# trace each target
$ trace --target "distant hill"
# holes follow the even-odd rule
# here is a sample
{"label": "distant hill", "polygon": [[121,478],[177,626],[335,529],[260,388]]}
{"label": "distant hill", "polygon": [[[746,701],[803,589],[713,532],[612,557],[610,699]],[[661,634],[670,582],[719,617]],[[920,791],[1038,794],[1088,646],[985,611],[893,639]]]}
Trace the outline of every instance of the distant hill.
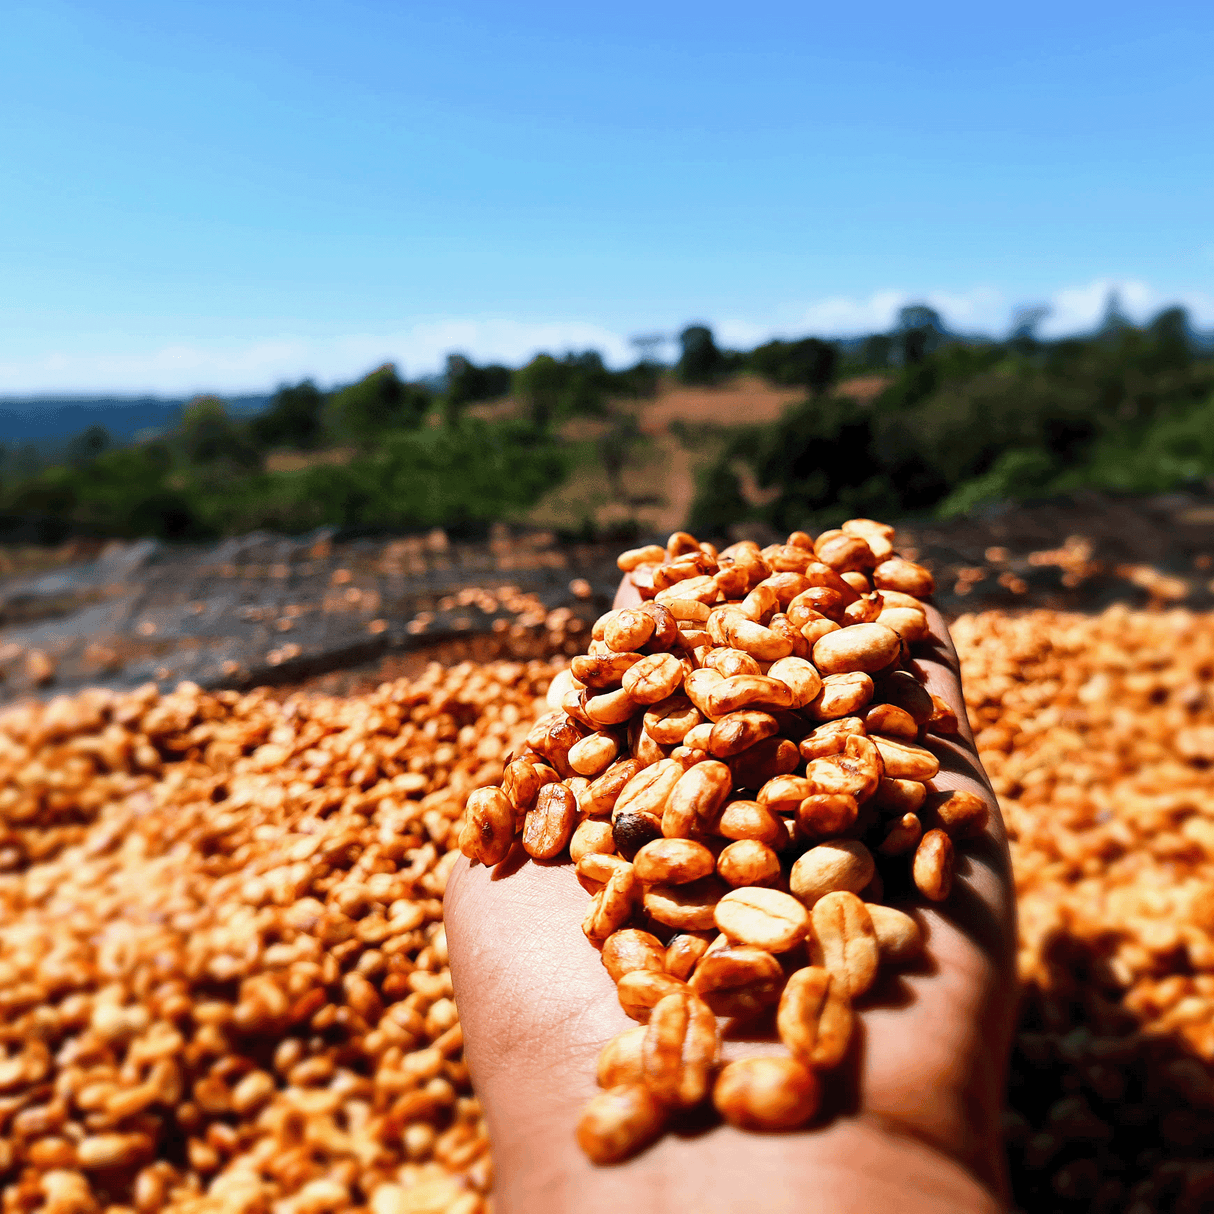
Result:
{"label": "distant hill", "polygon": [[[117,444],[128,442],[142,431],[167,429],[176,424],[183,406],[190,398],[130,397],[0,396],[0,442],[9,445],[31,443],[37,446],[68,439],[93,425],[103,425]],[[247,416],[260,412],[269,404],[269,394],[224,398],[229,411],[234,415]]]}

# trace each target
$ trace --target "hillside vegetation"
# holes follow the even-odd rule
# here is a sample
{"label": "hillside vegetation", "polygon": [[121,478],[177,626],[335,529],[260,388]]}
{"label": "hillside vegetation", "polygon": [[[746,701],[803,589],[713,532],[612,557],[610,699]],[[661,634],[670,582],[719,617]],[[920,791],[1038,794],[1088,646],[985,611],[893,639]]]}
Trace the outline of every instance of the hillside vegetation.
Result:
{"label": "hillside vegetation", "polygon": [[1005,341],[957,337],[927,308],[910,308],[895,331],[841,344],[815,339],[770,342],[749,352],[721,351],[707,327],[691,326],[681,334],[682,356],[672,369],[648,363],[613,372],[594,351],[537,357],[523,367],[480,366],[453,354],[438,385],[407,382],[388,364],[349,386],[325,393],[309,382],[280,388],[262,413],[241,418],[216,396],[191,400],[174,428],[144,441],[119,446],[97,425],[72,438],[60,463],[41,468],[0,461],[0,539],[50,543],[77,534],[198,539],[263,529],[299,534],[323,525],[350,531],[402,531],[439,526],[475,535],[495,521],[535,522],[580,535],[634,532],[688,524],[706,535],[747,520],[787,529],[850,514],[958,513],[1004,499],[1032,498],[1090,488],[1129,493],[1157,492],[1214,476],[1214,357],[1191,334],[1184,311],[1170,308],[1141,329],[1114,315],[1092,337],[1045,343],[1024,329]]}

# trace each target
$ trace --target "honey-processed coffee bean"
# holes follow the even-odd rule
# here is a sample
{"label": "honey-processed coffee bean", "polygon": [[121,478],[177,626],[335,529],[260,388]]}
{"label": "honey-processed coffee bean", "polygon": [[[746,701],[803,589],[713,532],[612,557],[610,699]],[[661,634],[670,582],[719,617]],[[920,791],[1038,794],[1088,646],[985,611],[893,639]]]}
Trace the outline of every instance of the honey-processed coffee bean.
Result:
{"label": "honey-processed coffee bean", "polygon": [[912,917],[894,908],[866,902],[866,908],[872,921],[881,960],[886,962],[903,963],[916,959],[922,953],[923,943],[922,931]]}
{"label": "honey-processed coffee bean", "polygon": [[909,812],[890,822],[883,838],[876,848],[883,855],[889,856],[904,854],[916,848],[922,836],[922,823],[916,814]]}
{"label": "honey-processed coffee bean", "polygon": [[605,690],[620,686],[624,675],[630,668],[643,660],[642,654],[630,652],[624,653],[613,652],[592,657],[587,655],[573,657],[571,664],[571,672],[576,679],[587,687],[596,690]]}
{"label": "honey-processed coffee bean", "polygon": [[918,781],[885,777],[880,780],[871,800],[873,806],[887,813],[916,813],[924,804],[927,794],[926,784]]}
{"label": "honey-processed coffee bean", "polygon": [[634,869],[621,867],[612,874],[602,889],[593,895],[583,919],[582,930],[591,942],[601,942],[620,929],[630,918],[637,899],[639,886]]}
{"label": "honey-processed coffee bean", "polygon": [[717,872],[731,887],[756,886],[770,886],[778,883],[782,876],[779,858],[772,848],[756,840],[745,839],[732,842],[725,847],[717,858]]}
{"label": "honey-processed coffee bean", "polygon": [[685,672],[681,661],[671,653],[654,653],[646,656],[626,671],[622,680],[622,688],[631,698],[634,703],[648,705],[665,700],[677,691],[683,680]]}
{"label": "honey-processed coffee bean", "polygon": [[796,745],[786,738],[771,737],[730,758],[727,765],[732,774],[732,785],[738,788],[759,789],[774,777],[793,772],[799,763],[800,758]]}
{"label": "honey-processed coffee bean", "polygon": [[601,775],[591,783],[585,798],[579,805],[579,809],[588,816],[603,816],[611,813],[621,791],[636,774],[643,769],[642,764],[635,759],[625,758],[615,762]]}
{"label": "honey-processed coffee bean", "polygon": [[627,608],[616,612],[608,619],[604,628],[603,640],[613,652],[634,652],[642,648],[654,633],[656,622],[652,616],[637,608]]}
{"label": "honey-processed coffee bean", "polygon": [[505,858],[513,845],[516,819],[514,807],[504,793],[499,788],[478,788],[469,794],[466,812],[466,822],[459,841],[463,855],[487,865],[495,865]]}
{"label": "honey-processed coffee bean", "polygon": [[507,764],[503,774],[501,789],[520,816],[532,807],[540,789],[546,784],[558,782],[561,777],[554,769],[542,763],[519,758]]}
{"label": "honey-processed coffee bean", "polygon": [[632,928],[624,928],[613,933],[606,938],[602,946],[601,960],[613,980],[618,983],[625,974],[638,970],[665,971],[666,950],[658,939],[650,933]]}
{"label": "honey-processed coffee bean", "polygon": [[623,687],[617,690],[601,692],[593,696],[586,696],[581,702],[584,716],[594,729],[600,730],[627,722],[635,712],[637,705],[629,693]]}
{"label": "honey-processed coffee bean", "polygon": [[710,942],[710,933],[681,932],[672,938],[666,949],[665,958],[665,971],[673,976],[685,981],[689,979],[696,966],[707,950]]}
{"label": "honey-processed coffee bean", "polygon": [[717,926],[733,941],[777,954],[787,951],[804,939],[809,929],[809,913],[801,902],[788,894],[769,888],[746,887],[734,890],[722,897],[716,906],[714,918]]}
{"label": "honey-processed coffee bean", "polygon": [[892,629],[908,644],[922,640],[929,635],[930,629],[925,612],[901,607],[886,607],[876,617],[876,622]]}
{"label": "honey-processed coffee bean", "polygon": [[811,907],[822,897],[836,891],[847,891],[857,893],[866,887],[875,873],[875,863],[867,847],[860,840],[844,839],[833,839],[814,846],[797,859],[790,872],[789,885],[793,894],[805,905]]}
{"label": "honey-processed coffee bean", "polygon": [[860,671],[838,674],[828,674],[824,676],[822,689],[807,710],[815,719],[826,721],[848,716],[857,712],[872,700],[874,692],[874,684],[870,675]]}
{"label": "honey-processed coffee bean", "polygon": [[652,886],[645,891],[643,899],[644,909],[657,922],[679,930],[707,930],[715,925],[714,912],[716,903],[729,888],[714,875],[687,884]]}
{"label": "honey-processed coffee bean", "polygon": [[899,656],[901,642],[898,633],[878,623],[863,623],[849,626],[823,637],[815,644],[813,652],[813,665],[824,675],[860,672],[871,674],[884,669]]}
{"label": "honey-processed coffee bean", "polygon": [[859,816],[859,807],[855,797],[844,794],[811,794],[802,801],[796,812],[796,823],[803,836],[810,840],[828,838],[842,834],[852,828]]}
{"label": "honey-processed coffee bean", "polygon": [[873,571],[873,583],[878,589],[899,591],[921,599],[931,595],[934,590],[934,580],[932,574],[921,565],[896,557],[891,557],[877,565]]}
{"label": "honey-processed coffee bean", "polygon": [[620,749],[619,739],[612,733],[596,732],[580,740],[571,747],[568,754],[568,760],[571,767],[579,775],[585,777],[596,777],[604,772],[618,756]]}
{"label": "honey-processed coffee bean", "polygon": [[652,706],[643,716],[643,731],[659,745],[675,745],[683,743],[688,733],[703,722],[703,716],[685,694],[675,694]]}
{"label": "honey-processed coffee bean", "polygon": [[764,709],[786,709],[792,706],[793,694],[787,685],[779,680],[760,675],[735,675],[725,679],[721,679],[708,688],[706,697],[707,715],[715,721],[730,713],[753,707]]}
{"label": "honey-processed coffee bean", "polygon": [[759,790],[756,800],[774,813],[787,814],[795,813],[805,798],[813,794],[813,786],[803,777],[790,774],[785,774],[769,779]]}
{"label": "honey-processed coffee bean", "polygon": [[655,544],[651,544],[623,552],[617,558],[617,567],[623,572],[629,572],[643,564],[661,564],[666,558],[666,549],[662,546]]}
{"label": "honey-processed coffee bean", "polygon": [[938,774],[940,766],[938,758],[926,748],[898,739],[876,736],[873,741],[881,755],[884,765],[884,773],[887,778],[910,779],[920,781],[929,780]]}
{"label": "honey-processed coffee bean", "polygon": [[575,869],[579,883],[592,895],[598,892],[610,879],[615,872],[621,869],[631,870],[631,863],[623,857],[612,853],[592,852],[586,854],[576,862]]}
{"label": "honey-processed coffee bean", "polygon": [[528,811],[524,823],[522,835],[523,846],[529,855],[538,860],[549,860],[558,856],[570,840],[577,817],[577,806],[573,793],[562,784],[550,784],[543,787],[537,796],[534,809]]}
{"label": "honey-processed coffee bean", "polygon": [[580,1148],[594,1163],[602,1165],[620,1162],[646,1145],[660,1133],[667,1117],[667,1109],[643,1083],[620,1085],[598,1093],[586,1106],[579,1121],[576,1135]]}
{"label": "honey-processed coffee bean", "polygon": [[787,844],[787,830],[782,821],[766,807],[756,801],[738,800],[728,804],[713,825],[714,833],[731,840],[754,839],[778,850]]}
{"label": "honey-processed coffee bean", "polygon": [[842,1061],[851,1039],[854,1018],[850,999],[841,983],[825,968],[810,966],[796,971],[788,978],[778,1006],[776,1022],[780,1039],[793,1055],[811,1067],[833,1068]]}
{"label": "honey-processed coffee bean", "polygon": [[650,970],[634,970],[622,976],[617,985],[617,994],[621,1007],[629,1017],[641,1023],[647,1023],[653,1007],[666,995],[689,989],[687,984],[666,973]]}
{"label": "honey-processed coffee bean", "polygon": [[955,790],[932,795],[928,807],[928,813],[934,823],[952,838],[967,838],[981,833],[986,827],[989,817],[989,808],[985,800],[975,793],[965,790]]}
{"label": "honey-processed coffee bean", "polygon": [[874,926],[864,902],[852,892],[836,891],[826,894],[815,902],[811,911],[810,957],[814,965],[826,968],[840,982],[850,998],[856,999],[871,987],[877,976],[879,955]]}
{"label": "honey-processed coffee bean", "polygon": [[864,735],[866,731],[862,719],[849,716],[835,720],[831,720],[815,728],[799,741],[800,754],[806,761],[833,756],[844,752],[848,736],[854,735]]}
{"label": "honey-processed coffee bean", "polygon": [[571,860],[576,864],[585,856],[591,854],[609,854],[615,851],[613,828],[609,820],[586,818],[575,828],[569,844]]}
{"label": "honey-processed coffee bean", "polygon": [[930,720],[935,710],[931,695],[913,675],[906,671],[898,670],[882,674],[877,692],[881,701],[901,708],[909,714],[917,725],[923,726]]}
{"label": "honey-processed coffee bean", "polygon": [[873,704],[866,709],[862,718],[866,732],[871,735],[879,735],[889,738],[895,738],[913,742],[917,739],[919,726],[912,716],[904,709],[892,704]]}
{"label": "honey-processed coffee bean", "polygon": [[662,818],[662,833],[672,838],[684,838],[701,825],[715,818],[734,786],[734,777],[728,765],[716,760],[704,760],[685,770],[673,784],[665,800]]}
{"label": "honey-processed coffee bean", "polygon": [[775,735],[779,730],[779,723],[774,716],[761,710],[750,709],[728,714],[712,725],[706,749],[716,758],[726,758],[744,751],[757,743]]}
{"label": "honey-processed coffee bean", "polygon": [[784,982],[784,972],[774,956],[763,950],[746,946],[710,947],[696,967],[689,984],[718,1016],[750,1017],[759,1014],[777,1002]]}
{"label": "honey-processed coffee bean", "polygon": [[797,710],[809,705],[821,691],[823,684],[820,674],[810,662],[799,656],[792,656],[773,662],[767,672],[769,677],[785,684],[792,695],[792,700],[788,707]]}
{"label": "honey-processed coffee bean", "polygon": [[715,1015],[699,997],[687,989],[663,997],[651,1010],[642,1045],[642,1061],[644,1082],[661,1102],[671,1107],[689,1108],[707,1097],[718,1062],[720,1050],[720,1034]]}
{"label": "honey-processed coffee bean", "polygon": [[864,539],[873,555],[879,561],[884,561],[892,555],[895,529],[890,525],[866,518],[856,518],[845,522],[840,526],[843,533]]}
{"label": "honey-processed coffee bean", "polygon": [[607,1089],[624,1084],[644,1083],[642,1053],[646,1025],[637,1025],[618,1034],[606,1043],[600,1053],[596,1071],[596,1079],[600,1087]]}
{"label": "honey-processed coffee bean", "polygon": [[612,836],[616,851],[623,858],[631,860],[642,847],[651,841],[662,837],[661,820],[647,813],[625,813],[613,818],[612,825]]}
{"label": "honey-processed coffee bean", "polygon": [[872,569],[877,562],[874,554],[862,537],[836,529],[821,533],[815,540],[814,552],[818,559],[840,573]]}
{"label": "honey-processed coffee bean", "polygon": [[660,819],[668,795],[684,772],[682,766],[674,760],[665,759],[638,772],[620,792],[612,812],[617,815],[627,813],[645,813]]}
{"label": "honey-processed coffee bean", "polygon": [[860,599],[844,608],[844,623],[850,625],[875,622],[879,622],[883,607],[883,597],[880,591],[868,591],[866,581],[860,574],[847,575],[860,583],[849,582],[860,594]]}
{"label": "honey-processed coffee bean", "polygon": [[949,837],[943,830],[931,829],[923,835],[915,852],[912,868],[912,873],[915,884],[924,896],[935,902],[944,901],[951,891],[954,859],[953,846]]}
{"label": "honey-processed coffee bean", "polygon": [[683,884],[708,876],[716,867],[714,854],[702,844],[686,838],[661,838],[648,843],[637,852],[633,862],[638,879],[647,884]]}
{"label": "honey-processed coffee bean", "polygon": [[713,1103],[724,1119],[738,1128],[755,1131],[785,1131],[804,1125],[817,1111],[821,1096],[820,1084],[815,1072],[793,1057],[781,1056],[740,1059],[730,1063],[721,1070],[713,1090]]}

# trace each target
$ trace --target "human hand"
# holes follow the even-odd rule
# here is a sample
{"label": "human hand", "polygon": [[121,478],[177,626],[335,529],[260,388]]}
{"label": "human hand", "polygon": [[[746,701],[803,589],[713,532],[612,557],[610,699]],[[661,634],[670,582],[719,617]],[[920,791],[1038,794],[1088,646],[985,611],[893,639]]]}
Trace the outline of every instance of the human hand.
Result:
{"label": "human hand", "polygon": [[[693,1209],[699,1214],[746,1209],[868,1211],[894,1200],[906,1214],[939,1210],[998,1211],[1004,1184],[998,1125],[1015,1003],[1013,893],[1004,827],[968,730],[955,653],[941,616],[928,606],[932,637],[914,648],[928,688],[955,709],[961,733],[926,740],[941,762],[937,788],[973,790],[985,798],[993,812],[984,835],[957,843],[957,873],[949,900],[937,906],[917,897],[893,904],[914,914],[925,931],[927,961],[916,970],[888,973],[856,1004],[858,1031],[847,1061],[827,1078],[823,1111],[806,1129],[789,1134],[751,1135],[711,1119],[678,1124],[656,1144],[623,1165],[598,1169],[580,1153],[573,1134],[582,1108],[595,1091],[596,1060],[605,1041],[634,1024],[621,1009],[611,979],[579,928],[588,900],[570,865],[532,863],[518,847],[497,870],[474,869],[461,857],[448,883],[445,916],[452,972],[472,1078],[488,1118],[497,1172],[495,1203],[499,1214],[578,1208],[583,1211]],[[725,1059],[785,1052],[775,1039],[726,1039]],[[637,600],[625,578],[616,606]]]}

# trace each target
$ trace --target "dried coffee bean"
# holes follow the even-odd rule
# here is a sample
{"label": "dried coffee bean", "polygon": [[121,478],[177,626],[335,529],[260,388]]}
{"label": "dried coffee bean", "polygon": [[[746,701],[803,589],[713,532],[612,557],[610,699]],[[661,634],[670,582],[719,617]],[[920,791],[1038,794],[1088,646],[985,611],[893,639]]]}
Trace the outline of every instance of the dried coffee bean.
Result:
{"label": "dried coffee bean", "polygon": [[745,839],[730,843],[721,852],[717,860],[717,872],[733,888],[748,886],[771,886],[781,881],[781,868],[779,858],[773,849],[756,840]]}
{"label": "dried coffee bean", "polygon": [[916,814],[908,812],[891,823],[876,849],[883,855],[890,856],[904,854],[916,848],[922,836],[922,824]]}
{"label": "dried coffee bean", "polygon": [[661,821],[648,813],[623,813],[613,818],[612,826],[613,840],[617,854],[630,861],[642,847],[651,841],[662,837]]}
{"label": "dried coffee bean", "polygon": [[495,865],[505,858],[513,845],[516,817],[514,807],[504,793],[499,788],[478,788],[469,794],[466,811],[466,822],[459,841],[461,850],[465,856],[487,865]]}
{"label": "dried coffee bean", "polygon": [[764,806],[755,801],[739,800],[728,803],[712,827],[714,833],[731,840],[754,839],[777,850],[786,845],[789,836],[782,820]]}
{"label": "dried coffee bean", "polygon": [[892,704],[873,704],[866,709],[862,717],[865,729],[868,734],[914,742],[918,736],[919,725],[907,711]]}
{"label": "dried coffee bean", "polygon": [[536,798],[535,808],[527,812],[523,827],[522,840],[525,850],[535,859],[544,860],[553,859],[564,850],[572,834],[577,815],[576,801],[569,789],[561,784],[549,784],[542,788]]}
{"label": "dried coffee bean", "polygon": [[702,844],[685,838],[661,838],[648,843],[637,852],[634,858],[634,866],[638,879],[647,884],[684,884],[710,875],[716,867],[714,854]]}
{"label": "dried coffee bean", "polygon": [[933,829],[925,833],[916,850],[912,867],[913,879],[920,892],[930,900],[938,902],[946,899],[951,891],[953,876],[953,845],[948,835],[943,830]]}
{"label": "dried coffee bean", "polygon": [[665,800],[662,821],[663,834],[671,838],[683,838],[715,817],[733,788],[734,776],[727,765],[714,759],[698,763],[681,773],[673,784]]}
{"label": "dried coffee bean", "polygon": [[614,872],[601,890],[594,894],[583,919],[582,930],[591,942],[602,942],[622,927],[630,919],[640,889],[634,870],[621,867]]}
{"label": "dried coffee bean", "polygon": [[682,766],[674,760],[666,759],[638,772],[620,792],[612,812],[617,816],[626,813],[644,813],[660,819],[670,791],[684,774]]}
{"label": "dried coffee bean", "polygon": [[614,853],[615,849],[612,824],[608,820],[585,818],[575,829],[570,841],[570,856],[575,865],[585,856],[591,854],[607,854]]}
{"label": "dried coffee bean", "polygon": [[810,957],[814,965],[828,969],[853,1000],[871,988],[876,977],[879,957],[874,926],[865,904],[853,892],[837,891],[826,894],[815,902],[811,911]]}
{"label": "dried coffee bean", "polygon": [[936,756],[925,748],[901,740],[877,736],[873,740],[884,762],[884,773],[887,778],[906,779],[922,781],[931,779],[938,774],[940,765]]}
{"label": "dried coffee bean", "polygon": [[630,668],[643,660],[642,655],[632,652],[620,653],[611,652],[598,656],[580,656],[572,658],[571,669],[574,678],[587,687],[599,691],[619,687],[624,675]]}
{"label": "dried coffee bean", "polygon": [[619,739],[612,733],[596,732],[580,740],[571,747],[568,756],[569,764],[573,770],[583,777],[596,777],[605,771],[618,756],[620,749]]}
{"label": "dried coffee bean", "polygon": [[622,688],[636,704],[650,705],[665,700],[676,692],[682,683],[685,672],[681,661],[671,653],[655,653],[645,657],[625,672],[622,681]]}
{"label": "dried coffee bean", "polygon": [[654,705],[644,714],[643,721],[644,732],[660,745],[675,745],[683,743],[688,733],[704,721],[700,712],[684,694],[678,694],[661,701]]}
{"label": "dried coffee bean", "polygon": [[824,676],[822,689],[806,710],[816,719],[826,721],[848,716],[857,712],[873,699],[874,684],[870,675],[857,671],[839,674],[828,674]]}
{"label": "dried coffee bean", "polygon": [[834,839],[814,846],[797,859],[790,872],[789,883],[792,892],[805,906],[812,907],[821,897],[836,891],[847,891],[854,894],[864,889],[875,874],[875,866],[871,853],[861,841],[849,839]]}
{"label": "dried coffee bean", "polygon": [[718,1016],[750,1017],[760,1013],[776,1003],[784,983],[784,972],[774,956],[763,950],[746,946],[710,946],[698,964],[690,981],[690,986]]}
{"label": "dried coffee bean", "polygon": [[760,1057],[739,1060],[724,1066],[713,1089],[713,1103],[724,1119],[743,1130],[776,1131],[794,1129],[804,1124],[816,1113],[820,1100],[820,1085],[815,1073],[796,1059],[789,1057]]}
{"label": "dried coffee bean", "polygon": [[912,595],[920,600],[929,596],[934,592],[934,580],[931,573],[921,565],[896,557],[891,557],[877,565],[873,571],[873,583],[879,589],[889,589]]}
{"label": "dried coffee bean", "polygon": [[658,939],[650,933],[636,929],[626,928],[617,931],[608,936],[603,943],[601,954],[602,963],[617,984],[625,974],[637,970],[666,971],[666,950]]}
{"label": "dried coffee bean", "polygon": [[665,971],[675,977],[687,982],[709,945],[709,933],[701,933],[682,932],[672,938],[665,951]]}
{"label": "dried coffee bean", "polygon": [[779,723],[775,717],[765,711],[750,709],[728,714],[712,725],[706,747],[711,754],[718,758],[727,758],[742,752],[759,742],[776,734],[779,730]]}
{"label": "dried coffee bean", "polygon": [[599,1093],[586,1105],[577,1128],[577,1140],[582,1150],[594,1163],[602,1165],[619,1162],[633,1154],[654,1139],[661,1131],[667,1116],[667,1110],[644,1084],[623,1084]]}
{"label": "dried coffee bean", "polygon": [[924,804],[927,794],[927,789],[924,783],[918,781],[885,777],[880,780],[871,800],[873,806],[888,813],[916,813]]}
{"label": "dried coffee bean", "polygon": [[687,984],[666,973],[650,970],[633,970],[622,976],[617,985],[617,993],[621,1007],[629,1017],[641,1023],[647,1023],[653,1007],[667,995],[688,989]]}
{"label": "dried coffee bean", "polygon": [[857,799],[849,795],[831,794],[812,794],[801,802],[796,812],[797,825],[803,836],[811,840],[828,838],[842,834],[851,829],[856,822],[859,814]]}
{"label": "dried coffee bean", "polygon": [[739,788],[758,789],[776,776],[791,773],[799,764],[800,758],[796,745],[788,739],[773,737],[757,743],[748,749],[731,757],[727,763],[732,776],[732,786]]}
{"label": "dried coffee bean", "polygon": [[777,1009],[777,1030],[782,1042],[794,1056],[809,1066],[828,1068],[838,1065],[846,1054],[853,1028],[853,1014],[850,999],[842,985],[824,968],[812,966],[795,971],[788,979]]}
{"label": "dried coffee bean", "polygon": [[628,608],[612,613],[605,624],[603,639],[613,652],[634,652],[642,648],[653,634],[656,624],[654,618],[639,608]]}
{"label": "dried coffee bean", "polygon": [[813,664],[822,675],[831,675],[858,672],[871,674],[884,669],[899,656],[901,643],[898,634],[891,629],[876,623],[864,623],[850,626],[824,636],[814,645]]}
{"label": "dried coffee bean", "polygon": [[644,1082],[643,1074],[642,1051],[646,1029],[645,1025],[638,1025],[624,1031],[609,1040],[600,1052],[596,1073],[598,1086],[607,1089],[626,1084],[639,1084]]}
{"label": "dried coffee bean", "polygon": [[665,996],[652,1009],[643,1039],[642,1058],[644,1082],[661,1102],[671,1107],[689,1108],[707,1097],[719,1059],[720,1035],[715,1016],[705,1003],[687,989]]}
{"label": "dried coffee bean", "polygon": [[922,932],[913,918],[894,908],[878,904],[866,903],[876,936],[879,954],[883,962],[904,963],[915,959],[921,954],[923,946]]}
{"label": "dried coffee bean", "polygon": [[983,833],[989,818],[989,808],[987,802],[977,794],[966,790],[954,790],[949,792],[932,794],[926,813],[952,838],[967,838]]}
{"label": "dried coffee bean", "polygon": [[774,889],[749,887],[734,890],[722,897],[715,907],[715,923],[733,941],[774,953],[785,952],[804,939],[809,929],[809,913],[803,904],[790,895]]}
{"label": "dried coffee bean", "polygon": [[667,926],[681,930],[707,930],[715,925],[714,912],[716,903],[729,888],[713,875],[688,884],[653,886],[645,891],[643,901],[646,912],[654,919]]}

